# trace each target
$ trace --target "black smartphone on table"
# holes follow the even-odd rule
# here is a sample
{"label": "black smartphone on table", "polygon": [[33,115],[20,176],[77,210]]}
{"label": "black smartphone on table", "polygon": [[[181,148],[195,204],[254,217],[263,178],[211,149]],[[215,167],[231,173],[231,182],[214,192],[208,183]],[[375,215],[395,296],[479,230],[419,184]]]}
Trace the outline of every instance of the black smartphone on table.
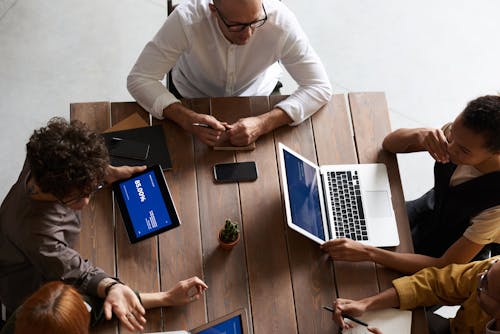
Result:
{"label": "black smartphone on table", "polygon": [[256,164],[254,161],[246,161],[248,162],[226,163],[215,164],[213,168],[215,180],[218,182],[237,182],[252,181],[256,180],[258,176]]}

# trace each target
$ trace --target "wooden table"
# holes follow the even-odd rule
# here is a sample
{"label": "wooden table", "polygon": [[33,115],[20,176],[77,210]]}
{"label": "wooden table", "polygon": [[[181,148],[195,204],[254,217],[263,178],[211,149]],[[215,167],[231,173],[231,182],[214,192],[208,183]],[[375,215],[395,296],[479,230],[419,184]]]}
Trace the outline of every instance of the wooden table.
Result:
{"label": "wooden table", "polygon": [[[288,228],[286,224],[278,170],[277,145],[280,141],[318,164],[383,162],[387,165],[401,244],[393,250],[400,252],[412,252],[412,246],[396,157],[381,150],[381,141],[391,129],[384,93],[352,93],[347,96],[337,95],[310,119],[296,127],[283,127],[258,139],[255,151],[245,152],[214,151],[170,121],[151,121],[163,126],[173,166],[165,175],[182,222],[181,227],[133,245],[129,242],[119,213],[114,208],[110,189],[99,192],[82,212],[82,231],[78,247],[83,256],[136,289],[143,291],[167,290],[180,280],[196,275],[203,279],[209,287],[204,298],[186,306],[148,311],[146,332],[181,329],[190,329],[243,307],[249,311],[250,326],[255,334],[284,333],[338,333],[330,313],[322,310],[322,305],[329,305],[338,296],[355,299],[371,295],[390,286],[397,273],[370,262],[357,263],[333,262],[319,249],[318,245]],[[80,119],[99,132],[137,111],[149,123],[150,116],[137,103],[71,103],[71,119]],[[209,113],[210,109],[228,109],[245,114],[258,115],[271,109],[284,96],[195,99],[182,102],[199,113]],[[259,174],[257,181],[248,183],[214,184],[212,168],[215,163],[256,160]],[[240,243],[229,253],[218,248],[217,233],[226,218],[240,222],[242,235]],[[427,333],[423,311],[416,311],[413,318],[413,333]],[[93,331],[99,333],[128,332],[111,321]]]}

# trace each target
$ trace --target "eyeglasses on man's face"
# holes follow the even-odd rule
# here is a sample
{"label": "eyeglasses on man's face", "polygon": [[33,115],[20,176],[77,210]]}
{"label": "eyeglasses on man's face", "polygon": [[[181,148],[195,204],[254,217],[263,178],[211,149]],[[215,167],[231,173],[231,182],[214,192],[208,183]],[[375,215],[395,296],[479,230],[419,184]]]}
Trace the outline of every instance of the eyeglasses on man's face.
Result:
{"label": "eyeglasses on man's face", "polygon": [[88,193],[82,193],[76,196],[71,197],[67,199],[58,199],[58,200],[61,204],[66,206],[75,204],[81,201],[86,198],[90,198],[93,194],[104,187],[104,184],[99,184],[95,189]]}
{"label": "eyeglasses on man's face", "polygon": [[213,5],[218,15],[228,30],[228,31],[233,32],[240,32],[244,30],[248,27],[253,30],[264,25],[267,20],[267,13],[263,4],[262,3],[262,7],[264,14],[264,18],[256,20],[252,22],[248,23],[237,23],[229,24],[226,19],[221,13],[215,4],[214,2]]}
{"label": "eyeglasses on man's face", "polygon": [[478,297],[482,294],[487,295],[491,298],[498,302],[498,301],[493,298],[493,296],[489,296],[487,286],[488,288],[488,274],[491,269],[495,263],[496,264],[499,260],[500,259],[494,259],[496,260],[492,261],[484,272],[478,276],[478,280],[477,289]]}

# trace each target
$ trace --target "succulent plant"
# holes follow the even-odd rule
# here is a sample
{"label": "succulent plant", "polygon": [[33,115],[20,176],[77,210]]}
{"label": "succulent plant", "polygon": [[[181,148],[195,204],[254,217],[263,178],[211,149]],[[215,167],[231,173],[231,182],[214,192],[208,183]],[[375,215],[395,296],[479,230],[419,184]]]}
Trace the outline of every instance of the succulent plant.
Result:
{"label": "succulent plant", "polygon": [[230,219],[226,219],[224,227],[221,232],[220,235],[221,241],[228,243],[234,242],[238,237],[239,233],[239,228],[237,223],[233,223]]}

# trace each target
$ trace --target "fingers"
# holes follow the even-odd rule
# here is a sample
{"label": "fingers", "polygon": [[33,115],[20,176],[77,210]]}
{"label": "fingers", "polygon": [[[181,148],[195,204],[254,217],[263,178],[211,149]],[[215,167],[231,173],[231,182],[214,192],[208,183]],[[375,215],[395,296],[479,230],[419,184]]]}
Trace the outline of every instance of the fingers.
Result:
{"label": "fingers", "polygon": [[135,313],[132,311],[121,315],[119,318],[123,325],[124,324],[129,330],[134,331],[143,331],[144,329],[143,325],[146,323],[146,320],[142,315]]}
{"label": "fingers", "polygon": [[186,280],[187,285],[186,287],[187,293],[189,297],[191,302],[199,299],[203,293],[208,287],[202,280],[195,276]]}
{"label": "fingers", "polygon": [[112,316],[112,305],[110,303],[106,302],[104,304],[104,312],[106,320],[110,320]]}
{"label": "fingers", "polygon": [[344,300],[340,298],[333,302],[334,312],[332,316],[332,318],[335,322],[339,324],[339,326],[343,328],[343,329],[347,329],[352,328],[352,324],[349,323],[344,321],[344,317],[342,315],[343,310],[342,307]]}
{"label": "fingers", "polygon": [[199,288],[203,287],[203,288],[207,289],[208,287],[201,279],[196,276],[195,276],[188,279],[192,285],[199,285]]}
{"label": "fingers", "polygon": [[371,326],[367,327],[367,330],[372,333],[377,334],[383,334],[379,329],[375,327],[369,327]]}
{"label": "fingers", "polygon": [[446,137],[444,133],[439,129],[431,129],[428,133],[425,139],[424,145],[431,156],[437,161],[442,163],[446,163],[449,161],[448,146],[448,142]]}

